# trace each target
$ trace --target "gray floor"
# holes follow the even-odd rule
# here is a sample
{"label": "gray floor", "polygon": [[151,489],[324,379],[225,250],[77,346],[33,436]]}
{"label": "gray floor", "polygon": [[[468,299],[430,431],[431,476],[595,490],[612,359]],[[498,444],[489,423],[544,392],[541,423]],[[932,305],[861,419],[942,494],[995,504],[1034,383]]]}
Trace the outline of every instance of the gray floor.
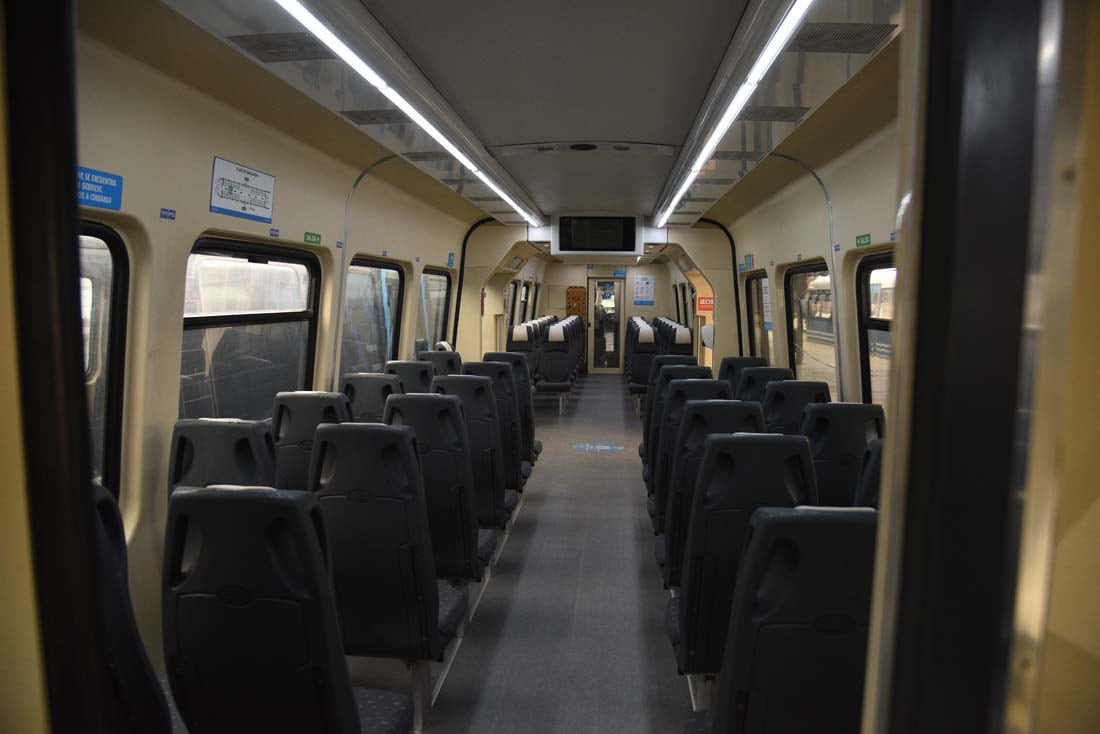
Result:
{"label": "gray floor", "polygon": [[[556,400],[547,398],[536,403],[536,432],[545,449],[528,484],[523,509],[426,727],[431,733],[596,732],[680,732],[691,709],[686,681],[677,675],[672,651],[664,632],[664,611],[668,599],[654,561],[652,529],[646,511],[637,448],[641,430],[620,376],[589,376],[581,379],[564,416],[558,417]],[[585,454],[571,448],[577,442],[599,442],[624,446],[619,453]]]}

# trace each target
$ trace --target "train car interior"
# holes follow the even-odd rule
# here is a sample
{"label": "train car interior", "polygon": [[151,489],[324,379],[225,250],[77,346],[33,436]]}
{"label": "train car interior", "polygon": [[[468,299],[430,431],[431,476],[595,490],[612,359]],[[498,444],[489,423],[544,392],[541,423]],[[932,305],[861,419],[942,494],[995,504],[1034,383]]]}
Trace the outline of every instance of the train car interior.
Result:
{"label": "train car interior", "polygon": [[1100,288],[1100,3],[1092,0],[722,0],[572,2],[392,0],[0,0],[0,181],[0,454],[6,477],[0,490],[0,732],[24,733],[659,734],[1084,734],[1100,732]]}

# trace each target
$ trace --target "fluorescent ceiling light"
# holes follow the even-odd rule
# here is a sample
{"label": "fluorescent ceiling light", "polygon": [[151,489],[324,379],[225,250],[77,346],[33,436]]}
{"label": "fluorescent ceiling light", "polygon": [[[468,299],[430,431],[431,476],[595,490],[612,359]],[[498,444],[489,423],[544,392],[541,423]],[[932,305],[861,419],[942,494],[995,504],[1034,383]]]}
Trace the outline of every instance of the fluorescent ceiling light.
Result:
{"label": "fluorescent ceiling light", "polygon": [[539,219],[524,210],[482,171],[454,144],[403,97],[383,80],[372,68],[315,16],[298,0],[273,0],[287,12],[332,52],[370,84],[378,90],[417,125],[468,170],[476,175],[503,200],[533,226],[541,226]]}
{"label": "fluorescent ceiling light", "polygon": [[660,214],[656,222],[657,228],[663,228],[681,200],[711,157],[730,127],[741,113],[748,101],[775,61],[788,44],[814,0],[796,0],[787,13],[769,40],[698,154],[676,194]]}

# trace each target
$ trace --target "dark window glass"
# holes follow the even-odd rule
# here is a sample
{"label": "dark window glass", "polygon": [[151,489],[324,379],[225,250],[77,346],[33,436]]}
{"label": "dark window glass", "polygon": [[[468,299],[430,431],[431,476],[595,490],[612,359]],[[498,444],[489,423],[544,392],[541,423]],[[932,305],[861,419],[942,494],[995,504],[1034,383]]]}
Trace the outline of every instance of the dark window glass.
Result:
{"label": "dark window glass", "polygon": [[316,321],[315,306],[319,284],[319,268],[315,258],[305,253],[238,243],[202,240],[189,258],[186,273],[183,346],[181,357],[180,417],[226,417],[248,419],[269,418],[276,392],[306,388],[311,384]]}
{"label": "dark window glass", "polygon": [[797,379],[823,381],[829,384],[832,394],[837,395],[837,378],[835,362],[833,306],[831,280],[824,263],[790,269],[785,276],[785,285],[788,320],[789,360]]}
{"label": "dark window glass", "polygon": [[417,324],[416,352],[432,349],[436,343],[445,339],[450,298],[451,279],[449,274],[441,271],[425,271],[420,276],[420,317]]}
{"label": "dark window glass", "polygon": [[891,326],[894,312],[896,271],[893,262],[893,254],[867,256],[861,261],[857,269],[857,292],[860,323],[860,343],[861,373],[864,401],[886,405],[889,392],[889,374],[892,349]]}
{"label": "dark window glass", "polygon": [[348,271],[341,350],[341,374],[382,371],[386,361],[396,358],[399,341],[404,282],[403,270],[394,265],[355,259]]}
{"label": "dark window glass", "polygon": [[750,355],[767,359],[770,363],[774,363],[774,326],[772,320],[769,279],[761,272],[749,276],[746,281],[747,314],[749,325],[749,339]]}

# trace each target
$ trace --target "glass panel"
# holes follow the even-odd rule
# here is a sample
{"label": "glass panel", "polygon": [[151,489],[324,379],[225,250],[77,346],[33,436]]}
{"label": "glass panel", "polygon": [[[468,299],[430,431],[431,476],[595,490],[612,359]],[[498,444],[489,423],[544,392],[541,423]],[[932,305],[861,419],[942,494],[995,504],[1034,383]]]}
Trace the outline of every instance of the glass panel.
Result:
{"label": "glass panel", "polygon": [[595,281],[594,294],[594,343],[593,366],[599,368],[618,368],[620,364],[619,342],[620,318],[620,291],[621,281],[614,280]]}
{"label": "glass panel", "polygon": [[113,261],[107,244],[99,238],[81,235],[79,239],[81,312],[84,347],[85,378],[91,434],[92,466],[93,476],[98,480],[103,476],[103,448],[106,418],[110,322],[111,314],[110,310],[113,279]]}
{"label": "glass panel", "polygon": [[439,274],[424,272],[420,278],[420,309],[421,315],[418,320],[416,345],[413,353],[432,349],[434,345],[445,338],[444,332],[448,306],[448,297],[449,277]]}
{"label": "glass panel", "polygon": [[211,417],[226,417],[248,419],[263,419],[271,417],[273,400],[277,392],[298,389],[305,383],[306,366],[305,361],[309,321],[269,324],[253,324],[203,329],[184,330],[181,369],[180,416],[186,418]]}
{"label": "glass panel", "polygon": [[527,312],[527,308],[529,297],[529,293],[530,289],[529,284],[525,282],[522,285],[520,292],[520,302],[518,311],[517,323],[522,323],[528,319]]}
{"label": "glass panel", "polygon": [[868,363],[870,370],[871,395],[873,402],[881,404],[885,410],[889,391],[889,375],[892,345],[891,332],[887,330],[867,329]]}
{"label": "glass panel", "polygon": [[397,269],[363,265],[353,265],[349,268],[341,353],[341,374],[356,372],[381,372],[386,361],[394,358],[397,346],[396,342],[397,314],[402,298],[400,273]]}
{"label": "glass panel", "polygon": [[749,314],[751,321],[750,328],[753,334],[752,355],[765,358],[770,364],[774,364],[774,330],[771,311],[769,278],[764,277],[758,277],[747,280],[749,307]]}
{"label": "glass panel", "polygon": [[870,271],[867,283],[867,302],[869,309],[868,317],[892,321],[894,309],[894,298],[896,275],[896,267],[877,268]]}
{"label": "glass panel", "polygon": [[823,270],[791,274],[787,282],[787,299],[791,322],[790,338],[794,360],[793,368],[798,379],[823,381],[829,384],[832,394],[837,394],[835,361],[831,282],[828,272]]}
{"label": "glass panel", "polygon": [[509,329],[513,326],[515,318],[513,308],[513,302],[516,292],[517,283],[513,281],[506,285],[504,290],[503,313],[508,320]]}
{"label": "glass panel", "polygon": [[216,254],[195,253],[188,258],[185,291],[185,316],[205,316],[250,313],[293,312],[309,309],[310,274],[305,264],[274,261],[264,262],[252,262],[245,258]]}

